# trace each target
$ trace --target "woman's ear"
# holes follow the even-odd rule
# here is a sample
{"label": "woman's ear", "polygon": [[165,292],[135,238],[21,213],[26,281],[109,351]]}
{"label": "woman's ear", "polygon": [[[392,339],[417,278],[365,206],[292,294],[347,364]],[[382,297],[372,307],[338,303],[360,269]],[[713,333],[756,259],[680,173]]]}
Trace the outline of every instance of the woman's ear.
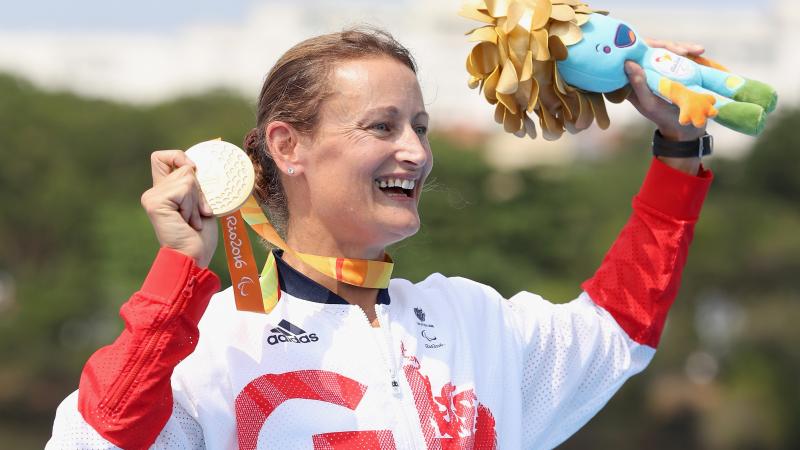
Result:
{"label": "woman's ear", "polygon": [[295,175],[299,173],[303,170],[303,161],[300,140],[300,135],[292,125],[282,121],[273,121],[266,125],[265,132],[265,139],[267,146],[267,150],[275,162],[279,170],[285,174],[291,175]]}

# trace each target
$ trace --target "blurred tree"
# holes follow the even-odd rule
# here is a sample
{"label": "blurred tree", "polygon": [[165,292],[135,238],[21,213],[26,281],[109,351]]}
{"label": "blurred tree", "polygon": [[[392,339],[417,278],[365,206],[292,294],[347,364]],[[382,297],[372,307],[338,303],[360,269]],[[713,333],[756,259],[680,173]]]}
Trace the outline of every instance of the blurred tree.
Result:
{"label": "blurred tree", "polygon": [[800,136],[797,132],[796,124],[800,123],[800,109],[794,109],[783,112],[780,117],[775,117],[778,121],[777,125],[767,130],[759,141],[759,150],[748,155],[747,162],[747,176],[751,181],[753,186],[759,187],[772,196],[791,202],[796,206],[800,198],[800,160],[790,153],[795,149],[800,148]]}

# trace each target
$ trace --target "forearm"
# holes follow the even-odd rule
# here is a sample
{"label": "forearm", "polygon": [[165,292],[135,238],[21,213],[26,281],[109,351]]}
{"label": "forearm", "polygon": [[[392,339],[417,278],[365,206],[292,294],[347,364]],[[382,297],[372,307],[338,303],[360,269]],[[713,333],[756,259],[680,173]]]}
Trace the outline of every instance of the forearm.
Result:
{"label": "forearm", "polygon": [[632,339],[639,343],[654,347],[658,344],[667,312],[675,298],[698,216],[712,178],[712,173],[701,169],[697,177],[676,171],[665,163],[655,160],[643,185],[633,204],[634,212],[593,277],[584,283],[583,287],[595,303],[607,310]]}
{"label": "forearm", "polygon": [[85,420],[106,439],[123,448],[145,448],[153,442],[171,415],[173,401],[170,383],[170,378],[176,365],[194,350],[199,336],[197,325],[211,297],[219,288],[219,280],[210,270],[198,268],[192,259],[172,250],[161,249],[143,286],[121,309],[121,315],[125,322],[125,329],[114,343],[99,350],[91,356],[84,368],[80,382],[78,408]]}
{"label": "forearm", "polygon": [[701,164],[701,158],[677,158],[663,157],[659,156],[657,159],[669,166],[675,169],[690,175],[696,175],[700,172]]}

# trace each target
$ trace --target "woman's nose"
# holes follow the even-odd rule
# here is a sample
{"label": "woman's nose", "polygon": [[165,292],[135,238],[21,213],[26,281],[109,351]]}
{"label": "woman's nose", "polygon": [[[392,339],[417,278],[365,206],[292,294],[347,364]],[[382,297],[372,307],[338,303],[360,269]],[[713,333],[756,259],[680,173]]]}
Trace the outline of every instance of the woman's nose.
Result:
{"label": "woman's nose", "polygon": [[404,163],[415,166],[425,166],[430,158],[430,153],[428,149],[426,136],[418,134],[415,127],[408,127],[401,139],[398,143],[400,148],[396,156]]}

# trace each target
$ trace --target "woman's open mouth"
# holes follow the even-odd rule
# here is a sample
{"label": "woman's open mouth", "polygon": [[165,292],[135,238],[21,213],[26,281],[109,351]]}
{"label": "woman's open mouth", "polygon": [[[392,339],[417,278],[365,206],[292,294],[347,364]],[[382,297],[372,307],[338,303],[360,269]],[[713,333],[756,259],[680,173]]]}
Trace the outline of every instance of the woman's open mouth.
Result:
{"label": "woman's open mouth", "polygon": [[401,197],[414,198],[414,189],[416,185],[416,180],[410,179],[392,177],[382,178],[384,177],[374,180],[376,187],[388,196],[393,197]]}

